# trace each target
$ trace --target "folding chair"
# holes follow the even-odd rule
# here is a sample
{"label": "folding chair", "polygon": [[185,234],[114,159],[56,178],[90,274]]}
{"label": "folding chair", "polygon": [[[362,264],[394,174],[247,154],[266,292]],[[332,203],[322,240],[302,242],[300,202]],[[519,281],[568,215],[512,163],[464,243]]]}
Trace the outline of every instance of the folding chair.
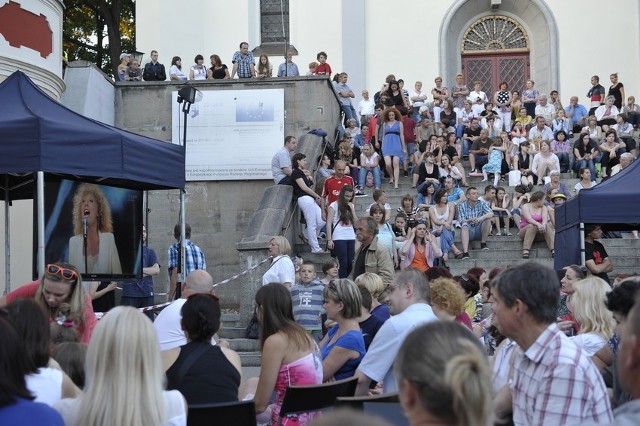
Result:
{"label": "folding chair", "polygon": [[256,426],[256,419],[255,404],[253,400],[248,401],[242,401],[212,404],[196,404],[188,406],[187,422],[187,426],[203,426],[230,425],[234,424],[246,426]]}
{"label": "folding chair", "polygon": [[399,403],[398,393],[391,393],[387,394],[372,396],[364,396],[342,397],[337,397],[335,404],[336,408],[339,407],[348,407],[357,410],[362,411],[364,408],[364,403]]}
{"label": "folding chair", "polygon": [[316,385],[289,386],[286,391],[280,411],[280,415],[278,425],[282,424],[282,419],[288,415],[312,412],[317,411],[334,406],[337,397],[353,396],[355,392],[357,384],[357,377],[352,377],[342,380]]}

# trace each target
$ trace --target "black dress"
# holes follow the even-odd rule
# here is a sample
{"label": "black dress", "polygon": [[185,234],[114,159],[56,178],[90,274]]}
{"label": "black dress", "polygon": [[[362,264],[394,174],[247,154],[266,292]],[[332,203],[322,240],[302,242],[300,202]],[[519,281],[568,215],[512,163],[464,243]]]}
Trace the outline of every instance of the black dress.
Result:
{"label": "black dress", "polygon": [[[174,363],[166,372],[168,390],[176,389],[180,391],[189,405],[198,404],[217,403],[238,401],[238,390],[241,378],[240,374],[223,353],[219,346],[213,346],[208,342],[190,342],[181,347],[180,354]],[[202,355],[197,358],[181,378],[176,377],[186,359],[197,349],[203,345],[209,346]]]}

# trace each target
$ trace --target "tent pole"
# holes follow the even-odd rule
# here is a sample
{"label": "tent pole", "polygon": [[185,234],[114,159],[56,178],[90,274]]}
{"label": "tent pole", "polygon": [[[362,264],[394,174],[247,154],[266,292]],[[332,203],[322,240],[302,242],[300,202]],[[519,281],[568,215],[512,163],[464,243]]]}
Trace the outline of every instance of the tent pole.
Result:
{"label": "tent pole", "polygon": [[37,171],[37,217],[38,239],[37,257],[38,277],[42,276],[44,274],[45,260],[45,244],[44,205],[44,171]]}
{"label": "tent pole", "polygon": [[9,196],[9,188],[8,175],[5,175],[5,288],[4,295],[8,294],[11,290],[10,277],[10,264],[11,264],[10,260],[11,256],[10,247],[10,229],[9,206],[10,201]]}
{"label": "tent pole", "polygon": [[186,188],[180,190],[180,239],[181,243],[179,247],[180,247],[180,263],[181,267],[178,273],[178,277],[176,285],[176,299],[181,297],[181,284],[185,282],[186,276],[186,250],[185,246],[186,236],[186,227],[185,198],[185,194]]}
{"label": "tent pole", "polygon": [[585,248],[584,227],[584,223],[581,222],[579,226],[580,238],[580,247],[581,265],[583,265],[584,266],[586,261],[585,260],[586,257],[585,252]]}

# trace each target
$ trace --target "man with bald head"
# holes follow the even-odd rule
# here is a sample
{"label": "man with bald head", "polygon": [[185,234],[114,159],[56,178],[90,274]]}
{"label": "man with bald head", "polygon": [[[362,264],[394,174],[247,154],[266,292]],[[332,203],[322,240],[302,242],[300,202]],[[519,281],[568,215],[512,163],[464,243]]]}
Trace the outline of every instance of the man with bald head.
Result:
{"label": "man with bald head", "polygon": [[[181,298],[174,301],[158,314],[154,322],[154,326],[158,336],[161,351],[172,349],[183,345],[187,343],[185,335],[181,327],[181,310],[188,297],[194,294],[214,294],[213,287],[213,280],[210,274],[204,270],[195,270],[188,275],[182,286]],[[212,344],[216,343],[212,337]]]}
{"label": "man with bald head", "polygon": [[327,178],[326,179],[323,185],[322,200],[321,209],[322,207],[322,216],[323,220],[326,220],[327,209],[330,204],[337,200],[341,189],[344,185],[349,185],[355,188],[355,184],[353,178],[350,176],[345,174],[347,165],[345,161],[337,160],[334,166],[334,175]]}

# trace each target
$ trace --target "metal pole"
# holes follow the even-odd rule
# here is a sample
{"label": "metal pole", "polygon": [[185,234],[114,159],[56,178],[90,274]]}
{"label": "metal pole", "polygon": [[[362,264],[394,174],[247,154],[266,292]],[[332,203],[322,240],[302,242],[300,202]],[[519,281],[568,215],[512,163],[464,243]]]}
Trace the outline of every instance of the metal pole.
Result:
{"label": "metal pole", "polygon": [[44,208],[44,172],[38,170],[36,179],[37,185],[37,217],[38,239],[37,261],[38,271],[38,276],[42,276],[44,274],[45,262],[45,231]]}
{"label": "metal pole", "polygon": [[5,175],[5,288],[4,295],[8,294],[11,290],[10,279],[11,274],[10,273],[11,264],[10,260],[11,256],[10,247],[10,229],[9,206],[10,201],[9,196],[10,191],[9,186],[8,175]]}
{"label": "metal pole", "polygon": [[585,246],[584,227],[584,223],[581,222],[579,226],[580,238],[580,245],[581,265],[585,266],[586,261]]}

